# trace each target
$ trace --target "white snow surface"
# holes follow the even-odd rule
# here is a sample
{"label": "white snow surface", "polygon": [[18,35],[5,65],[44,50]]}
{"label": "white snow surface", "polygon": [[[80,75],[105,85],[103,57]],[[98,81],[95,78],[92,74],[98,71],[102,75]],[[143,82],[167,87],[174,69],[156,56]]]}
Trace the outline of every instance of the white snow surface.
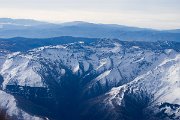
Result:
{"label": "white snow surface", "polygon": [[[100,84],[102,88],[108,84],[108,86],[113,87],[107,95],[108,95],[108,98],[104,99],[104,103],[113,107],[112,101],[116,101],[120,106],[125,92],[128,87],[134,91],[144,90],[155,97],[152,102],[154,105],[159,104],[166,102],[174,104],[180,104],[180,54],[172,49],[168,49],[162,52],[142,49],[138,46],[134,46],[129,49],[125,50],[121,44],[117,42],[111,43],[111,40],[110,43],[105,45],[101,43],[94,45],[88,45],[80,43],[76,47],[76,43],[66,45],[48,46],[38,48],[31,50],[26,53],[17,53],[9,54],[2,66],[0,70],[0,75],[2,75],[4,79],[3,86],[4,90],[8,84],[17,84],[21,86],[42,87],[46,87],[44,80],[39,71],[44,70],[50,70],[45,73],[56,70],[59,76],[54,76],[55,80],[57,78],[60,80],[66,74],[70,71],[72,74],[79,75],[83,78],[85,78],[88,76],[94,75],[92,80],[85,85],[85,90],[83,91],[89,93],[94,89]],[[42,62],[48,66],[43,66]],[[120,87],[114,87],[118,85]]]}
{"label": "white snow surface", "polygon": [[[167,58],[162,61],[158,66],[153,69],[137,77],[132,81],[127,84],[117,87],[112,88],[110,92],[105,94],[109,96],[105,99],[104,100],[104,104],[108,105],[112,108],[114,108],[114,106],[112,103],[112,101],[116,101],[117,104],[121,105],[122,100],[124,95],[124,93],[127,89],[128,88],[132,89],[134,91],[138,91],[142,90],[147,92],[149,94],[154,96],[153,101],[151,101],[151,106],[161,105],[162,103],[179,104],[180,104],[180,54],[177,54],[171,53],[171,55]],[[172,109],[168,108],[167,109],[165,112],[168,114],[172,114]],[[179,116],[180,114],[177,109],[177,111],[173,112],[177,116]]]}
{"label": "white snow surface", "polygon": [[3,89],[5,89],[6,85],[9,84],[15,84],[15,83],[22,86],[26,86],[39,87],[44,86],[43,82],[40,75],[36,73],[38,72],[34,70],[40,67],[40,64],[33,62],[28,58],[23,56],[17,56],[13,54],[14,55],[8,55],[11,57],[8,57],[2,66],[2,70],[1,68],[0,73],[3,76],[4,80],[3,85]]}
{"label": "white snow surface", "polygon": [[15,116],[18,118],[16,119],[31,120],[43,120],[42,118],[35,116],[33,116],[25,112],[17,107],[17,104],[15,99],[12,95],[8,94],[3,91],[0,90],[0,97],[1,95],[0,100],[0,108],[4,110],[6,110],[6,115],[7,113],[10,117]]}
{"label": "white snow surface", "polygon": [[104,78],[110,74],[111,70],[108,70],[98,76],[96,79],[96,80],[100,80]]}

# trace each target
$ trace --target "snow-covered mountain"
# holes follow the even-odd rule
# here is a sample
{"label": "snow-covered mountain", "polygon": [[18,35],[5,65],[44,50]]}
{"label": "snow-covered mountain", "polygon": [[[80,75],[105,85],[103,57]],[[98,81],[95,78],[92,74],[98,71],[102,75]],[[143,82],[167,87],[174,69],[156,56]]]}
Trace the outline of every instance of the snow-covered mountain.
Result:
{"label": "snow-covered mountain", "polygon": [[[16,51],[2,52],[3,54],[0,58],[0,79],[1,89],[0,108],[6,111],[9,116],[18,119],[29,119],[76,120],[162,120],[160,119],[169,120],[180,119],[180,62],[179,43],[169,42],[128,42],[111,39],[94,39],[91,41],[82,38],[75,42],[51,45],[34,47],[26,51]],[[4,50],[9,47],[2,49]]]}

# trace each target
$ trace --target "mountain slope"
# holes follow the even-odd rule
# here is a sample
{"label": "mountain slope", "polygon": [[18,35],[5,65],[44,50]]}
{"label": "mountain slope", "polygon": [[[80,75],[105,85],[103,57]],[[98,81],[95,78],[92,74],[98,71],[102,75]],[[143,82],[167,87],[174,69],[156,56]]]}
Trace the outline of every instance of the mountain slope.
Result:
{"label": "mountain slope", "polygon": [[[27,51],[15,52],[3,55],[1,58],[0,74],[2,77],[1,83],[3,94],[7,93],[13,95],[16,100],[18,105],[16,109],[21,109],[32,115],[41,116],[44,118],[55,119],[69,120],[73,119],[78,120],[84,119],[89,120],[94,120],[98,119],[103,120],[135,119],[139,120],[143,119],[179,119],[179,110],[180,100],[178,92],[180,87],[179,82],[180,63],[179,48],[176,47],[177,43],[171,42],[154,42],[149,43],[143,42],[127,42],[109,39],[97,39],[91,42],[84,40],[86,38],[81,38],[81,41],[77,41],[72,43],[58,45],[59,43],[49,46],[38,47]],[[6,106],[1,106],[5,108],[6,110]]]}
{"label": "mountain slope", "polygon": [[[90,113],[92,109],[96,106],[97,109],[100,109],[102,115],[104,114],[108,114],[107,118],[104,119],[112,119],[111,117],[115,116],[114,119],[120,119],[145,120],[143,119],[150,120],[173,119],[177,120],[180,118],[180,114],[179,110],[180,108],[179,104],[180,100],[179,94],[180,86],[179,82],[180,74],[179,76],[180,70],[180,57],[179,55],[175,55],[171,53],[171,54],[168,59],[163,60],[162,62],[153,69],[137,77],[132,81],[122,86],[111,89],[110,92],[106,93],[106,94],[92,100],[88,103],[92,108],[88,108],[87,112]],[[91,118],[98,117],[92,113],[93,114],[90,114]]]}
{"label": "mountain slope", "polygon": [[0,113],[2,113],[4,109],[6,113],[5,116],[9,115],[8,116],[10,117],[5,117],[8,119],[6,120],[13,119],[11,120],[15,119],[20,120],[20,119],[27,120],[43,120],[42,118],[31,115],[25,112],[17,107],[16,99],[11,95],[4,92],[0,90],[0,107],[2,110],[1,109]]}

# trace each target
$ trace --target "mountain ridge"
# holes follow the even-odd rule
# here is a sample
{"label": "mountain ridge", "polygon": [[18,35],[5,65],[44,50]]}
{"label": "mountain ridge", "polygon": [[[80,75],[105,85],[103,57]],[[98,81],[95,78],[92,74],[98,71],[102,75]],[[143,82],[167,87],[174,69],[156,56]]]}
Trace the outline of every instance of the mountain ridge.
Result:
{"label": "mountain ridge", "polygon": [[[179,115],[179,98],[178,94],[174,94],[179,88],[179,75],[178,77],[180,59],[179,52],[172,42],[152,42],[151,44],[143,42],[132,42],[109,39],[100,39],[88,42],[85,40],[76,38],[76,42],[61,44],[57,43],[53,45],[37,47],[31,49],[23,52],[15,52],[5,55],[5,58],[0,58],[2,65],[0,68],[0,73],[4,79],[2,83],[3,96],[6,91],[9,95],[13,95],[17,102],[17,104],[21,103],[18,108],[34,116],[39,116],[41,118],[69,120],[74,119],[79,120],[83,119],[92,120],[120,120],[118,119],[127,120],[151,120],[156,118],[158,120],[165,119],[169,120],[178,119]],[[19,114],[13,114],[20,119],[22,118]],[[28,108],[25,105],[31,103]],[[155,113],[151,112],[156,109]],[[64,39],[68,40],[68,37]],[[35,108],[38,111],[34,111]],[[163,96],[162,98],[158,96]]]}
{"label": "mountain ridge", "polygon": [[[127,41],[179,41],[180,39],[180,34],[178,29],[176,30],[159,30],[143,28],[134,27],[130,27],[121,25],[109,24],[100,24],[77,21],[76,22],[58,23],[52,23],[36,21],[31,20],[26,23],[26,21],[23,25],[21,21],[24,19],[20,19],[20,21],[16,23],[11,23],[5,24],[0,22],[0,38],[24,37],[29,38],[47,38],[63,36],[83,37],[88,38],[102,38],[119,39]],[[9,20],[11,21],[15,21],[17,20],[11,19]]]}

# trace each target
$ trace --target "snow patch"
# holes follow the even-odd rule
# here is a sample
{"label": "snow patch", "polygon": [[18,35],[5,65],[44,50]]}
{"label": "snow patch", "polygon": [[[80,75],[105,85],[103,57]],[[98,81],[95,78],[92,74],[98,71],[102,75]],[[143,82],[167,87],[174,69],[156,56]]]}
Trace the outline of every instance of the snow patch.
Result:
{"label": "snow patch", "polygon": [[95,69],[97,70],[102,67],[107,63],[107,59],[103,59],[101,60],[100,61],[100,65]]}
{"label": "snow patch", "polygon": [[76,73],[79,69],[79,64],[78,64],[74,67],[73,72],[74,73]]}
{"label": "snow patch", "polygon": [[120,51],[121,47],[121,45],[117,43],[114,43],[115,46],[112,50],[111,48],[111,52],[116,53]]}
{"label": "snow patch", "polygon": [[110,74],[111,70],[108,70],[98,76],[96,79],[96,80],[100,80],[104,78]]}
{"label": "snow patch", "polygon": [[84,44],[84,41],[79,41],[80,44]]}

